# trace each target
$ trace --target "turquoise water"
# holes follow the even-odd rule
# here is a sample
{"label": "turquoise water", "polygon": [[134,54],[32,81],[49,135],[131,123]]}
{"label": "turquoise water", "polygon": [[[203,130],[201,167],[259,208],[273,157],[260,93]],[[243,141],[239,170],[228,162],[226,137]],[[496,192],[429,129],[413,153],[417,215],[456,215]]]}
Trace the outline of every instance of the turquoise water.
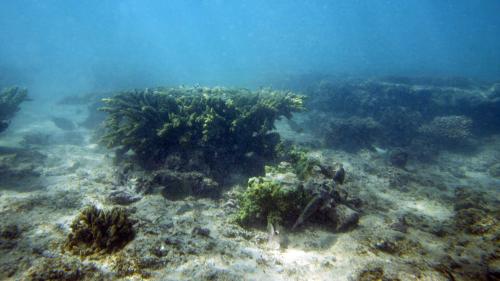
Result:
{"label": "turquoise water", "polygon": [[485,79],[497,79],[500,73],[500,20],[498,16],[500,3],[494,0],[476,1],[415,1],[224,1],[220,0],[158,1],[3,1],[0,5],[0,65],[2,70],[1,83],[18,82],[38,95],[63,95],[69,92],[171,84],[232,85],[255,87],[266,85],[270,79],[291,74],[317,72],[332,74],[371,75],[425,75],[463,76]]}

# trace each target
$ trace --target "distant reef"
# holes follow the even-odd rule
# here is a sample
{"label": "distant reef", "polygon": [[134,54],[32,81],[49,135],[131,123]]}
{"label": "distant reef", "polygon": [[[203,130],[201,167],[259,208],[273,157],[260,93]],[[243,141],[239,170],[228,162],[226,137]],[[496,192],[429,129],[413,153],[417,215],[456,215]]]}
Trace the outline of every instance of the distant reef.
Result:
{"label": "distant reef", "polygon": [[438,152],[445,149],[456,149],[461,150],[475,147],[473,143],[481,137],[500,133],[500,84],[483,83],[464,78],[389,77],[374,79],[323,78],[302,86],[302,93],[308,97],[306,106],[310,112],[299,122],[299,126],[313,133],[324,146],[349,151],[356,151],[363,148],[372,149],[376,147],[404,149],[414,157],[423,160],[429,160]]}

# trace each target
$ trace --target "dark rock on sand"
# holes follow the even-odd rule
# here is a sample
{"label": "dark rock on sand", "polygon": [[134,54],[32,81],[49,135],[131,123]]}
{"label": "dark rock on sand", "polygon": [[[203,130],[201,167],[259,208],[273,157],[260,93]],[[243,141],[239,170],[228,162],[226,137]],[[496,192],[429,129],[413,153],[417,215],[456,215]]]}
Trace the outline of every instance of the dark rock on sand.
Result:
{"label": "dark rock on sand", "polygon": [[68,131],[74,130],[76,127],[73,121],[70,120],[66,118],[58,117],[52,117],[51,120],[54,124],[54,125],[63,130]]}
{"label": "dark rock on sand", "polygon": [[391,165],[400,168],[405,168],[406,165],[409,157],[409,154],[405,151],[402,149],[395,149],[391,151],[389,157],[389,161]]}
{"label": "dark rock on sand", "polygon": [[352,209],[347,206],[342,204],[338,204],[335,208],[333,208],[328,212],[328,216],[334,224],[335,231],[344,231],[355,227],[358,223],[360,216],[358,212]]}
{"label": "dark rock on sand", "polygon": [[133,194],[127,191],[119,190],[121,191],[114,191],[108,195],[107,201],[113,204],[126,205],[128,205],[140,200],[142,197],[138,195]]}

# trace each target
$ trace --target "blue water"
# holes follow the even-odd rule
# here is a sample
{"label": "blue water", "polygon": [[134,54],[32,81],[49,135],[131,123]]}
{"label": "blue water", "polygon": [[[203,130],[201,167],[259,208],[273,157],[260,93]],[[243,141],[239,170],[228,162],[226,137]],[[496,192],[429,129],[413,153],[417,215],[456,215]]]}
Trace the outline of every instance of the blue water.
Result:
{"label": "blue water", "polygon": [[355,1],[351,0],[333,1],[270,1],[258,0],[240,1],[204,0],[166,1],[64,1],[4,0],[0,5],[0,84],[18,83],[28,87],[33,95],[61,95],[96,90],[173,84],[233,85],[255,87],[266,84],[270,79],[290,74],[317,73],[363,75],[425,75],[462,76],[491,80],[500,78],[500,0],[461,0]]}

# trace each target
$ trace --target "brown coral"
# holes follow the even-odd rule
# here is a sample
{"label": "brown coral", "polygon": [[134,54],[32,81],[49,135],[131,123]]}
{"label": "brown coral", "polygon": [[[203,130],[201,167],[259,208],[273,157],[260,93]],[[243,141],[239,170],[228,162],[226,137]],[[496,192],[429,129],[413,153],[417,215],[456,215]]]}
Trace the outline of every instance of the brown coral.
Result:
{"label": "brown coral", "polygon": [[118,208],[114,208],[108,211],[99,209],[94,206],[89,206],[83,210],[73,222],[71,226],[72,231],[69,235],[64,247],[75,255],[86,256],[94,254],[105,254],[114,252],[124,247],[130,241],[134,238],[135,234],[132,223],[124,209]]}

